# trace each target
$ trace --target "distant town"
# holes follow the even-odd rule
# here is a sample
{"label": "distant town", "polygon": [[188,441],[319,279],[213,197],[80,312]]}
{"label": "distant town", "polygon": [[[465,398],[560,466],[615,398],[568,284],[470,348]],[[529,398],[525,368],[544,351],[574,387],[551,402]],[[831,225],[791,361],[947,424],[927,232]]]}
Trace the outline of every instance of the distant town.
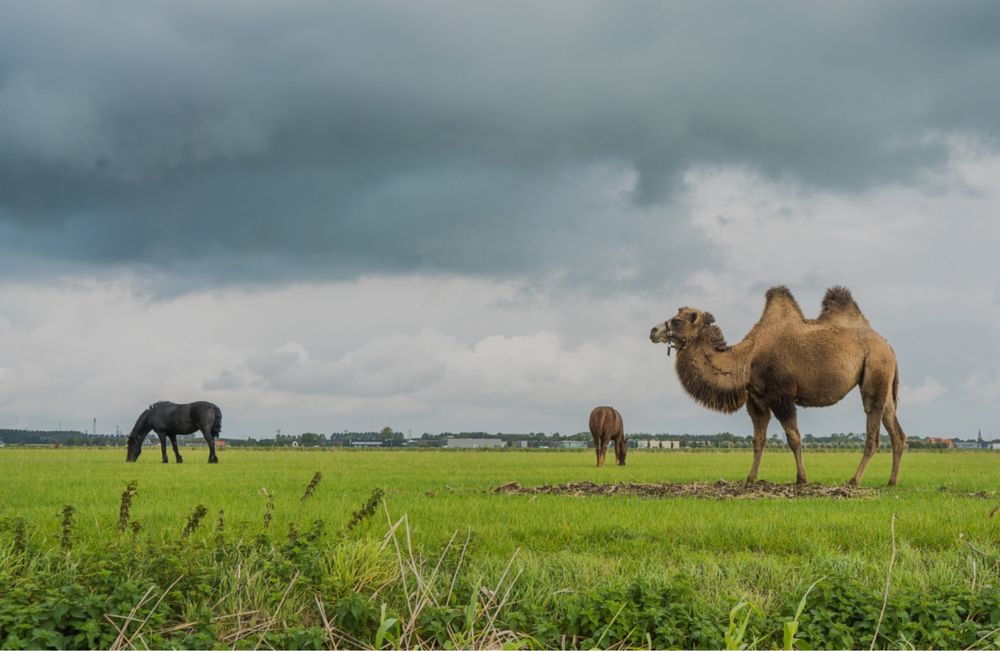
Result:
{"label": "distant town", "polygon": [[[426,433],[415,437],[386,427],[377,432],[341,432],[326,434],[309,432],[293,435],[277,433],[269,437],[225,438],[219,440],[218,447],[251,448],[466,448],[568,449],[593,447],[590,432],[580,432],[567,435],[541,432],[517,433],[460,432]],[[128,436],[121,434],[97,434],[78,431],[42,431],[0,428],[0,446],[99,447],[125,446]],[[628,433],[628,446],[633,449],[702,449],[751,448],[752,437],[723,432],[714,434]],[[980,431],[974,439],[954,436],[926,437],[908,437],[907,442],[910,449],[983,449],[1000,450],[1000,440],[986,440]],[[864,447],[864,433],[836,433],[823,436],[808,434],[803,435],[803,445],[808,448],[829,449],[847,449]],[[200,435],[179,438],[179,443],[189,446],[206,445]],[[768,440],[768,447],[786,447],[785,437],[772,435]],[[157,436],[149,434],[145,445],[158,444]],[[882,435],[882,445],[888,446],[888,437]]]}

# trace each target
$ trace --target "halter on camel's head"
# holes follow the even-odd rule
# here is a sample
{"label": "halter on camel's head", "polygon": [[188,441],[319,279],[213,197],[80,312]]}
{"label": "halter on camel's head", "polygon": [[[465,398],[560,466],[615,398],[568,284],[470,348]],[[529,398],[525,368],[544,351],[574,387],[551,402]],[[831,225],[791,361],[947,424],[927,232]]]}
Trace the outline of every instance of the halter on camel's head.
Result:
{"label": "halter on camel's head", "polygon": [[714,324],[714,316],[710,313],[687,307],[681,307],[675,316],[654,327],[651,331],[650,338],[653,343],[667,343],[668,357],[673,349],[681,351],[691,342],[698,337],[703,327]]}

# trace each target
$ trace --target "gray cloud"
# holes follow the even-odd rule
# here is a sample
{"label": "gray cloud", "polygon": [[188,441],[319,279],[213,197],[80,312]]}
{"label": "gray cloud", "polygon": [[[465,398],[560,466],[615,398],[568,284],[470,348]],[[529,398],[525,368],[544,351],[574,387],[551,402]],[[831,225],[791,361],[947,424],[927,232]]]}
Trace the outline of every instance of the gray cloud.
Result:
{"label": "gray cloud", "polygon": [[[665,267],[712,257],[714,248],[681,220],[672,201],[683,174],[694,166],[726,164],[746,165],[767,176],[847,192],[908,178],[945,160],[938,132],[967,134],[994,143],[1000,88],[991,83],[1000,49],[989,28],[1000,20],[1000,6],[990,3],[691,4],[521,3],[378,3],[212,4],[121,5],[98,13],[73,3],[16,5],[0,26],[0,223],[4,245],[22,255],[102,266],[147,265],[187,282],[271,282],[290,278],[343,278],[369,272],[457,272],[509,277],[548,274],[590,286],[636,285]],[[606,196],[618,173],[629,178],[617,197]],[[612,251],[595,265],[593,250]]]}

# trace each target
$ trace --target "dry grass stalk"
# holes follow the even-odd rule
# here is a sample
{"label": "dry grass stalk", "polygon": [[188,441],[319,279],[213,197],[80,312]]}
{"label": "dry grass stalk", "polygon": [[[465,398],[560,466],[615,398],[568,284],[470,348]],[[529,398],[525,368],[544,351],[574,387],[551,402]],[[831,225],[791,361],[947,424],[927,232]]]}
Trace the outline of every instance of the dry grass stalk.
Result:
{"label": "dry grass stalk", "polygon": [[[426,571],[426,564],[419,562],[413,550],[412,538],[406,514],[393,522],[387,507],[383,504],[389,527],[382,545],[393,544],[408,616],[401,621],[401,630],[397,642],[402,648],[436,648],[438,643],[420,638],[417,632],[418,621],[423,610],[430,605],[441,605],[434,589],[445,558],[453,548],[458,533],[453,534],[428,575]],[[473,610],[468,622],[469,630],[448,630],[451,644],[456,648],[471,649],[496,649],[524,641],[524,637],[512,631],[496,629],[496,623],[503,609],[507,606],[515,584],[522,574],[520,568],[512,578],[511,573],[519,550],[515,550],[494,588],[478,587],[473,594],[470,606]],[[445,604],[450,602],[471,538],[470,531],[461,547],[458,562],[451,577]],[[405,544],[398,540],[401,532],[405,537]],[[482,624],[477,631],[476,623]]]}
{"label": "dry grass stalk", "polygon": [[[177,583],[181,580],[182,576],[178,576],[162,593],[145,617],[140,621],[136,615],[145,603],[149,601],[156,588],[156,585],[150,587],[139,601],[134,605],[129,614],[125,616],[105,614],[105,618],[112,624],[118,632],[115,640],[109,648],[109,651],[117,651],[123,649],[134,649],[139,648],[134,641],[138,640],[144,648],[149,648],[142,637],[142,630],[161,602]],[[134,631],[128,633],[129,625],[133,622],[140,622]],[[122,626],[117,625],[116,619],[123,620]]]}
{"label": "dry grass stalk", "polygon": [[869,651],[874,649],[881,624],[884,618],[888,600],[891,577],[897,554],[895,534],[895,526],[896,514],[893,513],[890,521],[891,539],[891,553],[890,560],[886,577],[883,602]]}

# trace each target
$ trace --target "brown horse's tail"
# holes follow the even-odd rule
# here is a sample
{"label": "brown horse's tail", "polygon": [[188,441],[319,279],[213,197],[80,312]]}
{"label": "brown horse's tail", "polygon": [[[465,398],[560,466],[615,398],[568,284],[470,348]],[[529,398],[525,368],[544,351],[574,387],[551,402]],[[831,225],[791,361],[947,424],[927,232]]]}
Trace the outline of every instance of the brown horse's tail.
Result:
{"label": "brown horse's tail", "polygon": [[219,407],[213,404],[214,414],[214,420],[213,424],[211,428],[211,434],[213,438],[218,438],[221,431],[222,415],[221,411]]}

